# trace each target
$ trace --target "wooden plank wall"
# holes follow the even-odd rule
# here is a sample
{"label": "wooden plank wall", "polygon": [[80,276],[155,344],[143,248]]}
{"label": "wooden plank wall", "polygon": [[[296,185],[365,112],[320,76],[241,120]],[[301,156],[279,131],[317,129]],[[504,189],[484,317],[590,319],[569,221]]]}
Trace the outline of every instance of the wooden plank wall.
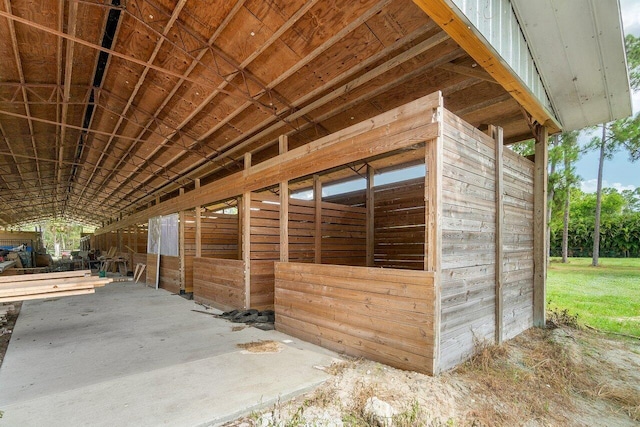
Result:
{"label": "wooden plank wall", "polygon": [[[173,293],[180,294],[180,257],[161,255],[160,274],[160,278],[159,287]],[[157,254],[147,254],[146,281],[147,285],[155,287],[156,277]]]}
{"label": "wooden plank wall", "polygon": [[[238,233],[239,231],[238,214],[222,214],[206,212],[201,215],[201,240],[202,256],[207,257],[225,259],[238,259]],[[195,256],[195,239],[196,235],[195,210],[185,211],[185,256]]]}
{"label": "wooden plank wall", "polygon": [[326,202],[322,202],[322,241],[321,246],[322,264],[361,266],[366,266],[366,208],[349,206]]}
{"label": "wooden plank wall", "polygon": [[[273,308],[274,288],[274,262],[280,260],[280,231],[279,224],[280,206],[278,197],[269,193],[251,193],[250,244],[250,256],[251,260],[250,277],[251,288],[250,301],[251,308],[262,309]],[[235,308],[243,307],[242,303]]]}
{"label": "wooden plank wall", "polygon": [[[374,265],[382,267],[392,268],[424,270],[425,212],[424,178],[417,178],[411,180],[403,181],[374,187],[374,246],[375,250]],[[331,202],[366,209],[365,189],[353,192],[327,197]]]}
{"label": "wooden plank wall", "polygon": [[[201,242],[202,256],[206,257],[222,259],[238,259],[238,214],[216,214],[209,212],[201,215]],[[195,210],[189,210],[184,213],[185,222],[184,227],[184,272],[185,282],[183,286],[185,293],[194,292],[194,272],[193,268],[196,249],[196,235]]]}
{"label": "wooden plank wall", "polygon": [[533,185],[534,163],[508,149],[504,149],[504,163],[503,168],[504,194],[504,213],[503,250],[504,254],[503,311],[503,326],[505,339],[510,339],[527,329],[533,326],[533,217],[534,205]]}
{"label": "wooden plank wall", "polygon": [[494,140],[446,110],[444,116],[444,140],[442,194],[441,315],[440,369],[445,370],[454,366],[474,352],[475,341],[493,341],[495,337],[495,205],[495,145]]}
{"label": "wooden plank wall", "polygon": [[[274,269],[274,261],[270,260],[251,260],[250,277],[251,288],[250,297],[250,304],[252,308],[260,310],[273,309],[274,301],[274,284],[275,280]],[[239,308],[243,306],[240,305],[234,308]]]}
{"label": "wooden plank wall", "polygon": [[279,244],[280,240],[279,219],[280,206],[278,197],[272,194],[264,193],[251,193],[250,243],[251,256],[251,260],[267,260],[276,261],[280,259]]}
{"label": "wooden plank wall", "polygon": [[424,178],[420,178],[374,187],[374,265],[382,267],[420,270],[424,270],[425,232],[425,211]]}
{"label": "wooden plank wall", "polygon": [[[321,233],[321,251],[323,264],[364,266],[366,259],[366,208],[322,201],[321,206],[321,216],[322,220]],[[313,263],[315,259],[315,242],[317,237],[315,230],[315,201],[290,198],[289,203],[289,260],[293,262],[306,262]]]}
{"label": "wooden plank wall", "polygon": [[206,304],[225,311],[236,309],[243,307],[245,298],[244,281],[244,275],[245,265],[243,260],[230,260],[211,258],[195,257],[193,260],[193,294],[195,302]]}
{"label": "wooden plank wall", "polygon": [[[274,295],[274,262],[280,259],[280,248],[279,219],[280,206],[278,197],[268,193],[252,193],[251,214],[251,307],[260,309],[272,308]],[[324,202],[322,206],[322,263],[364,265],[365,261],[365,225],[366,213],[365,209]],[[289,204],[289,261],[314,262],[315,218],[314,201],[290,199]]]}
{"label": "wooden plank wall", "polygon": [[[142,254],[147,254],[148,226],[147,224],[146,224],[136,226],[137,244],[134,243],[134,246],[132,246],[136,251],[137,253]],[[132,239],[135,241],[135,235]]]}
{"label": "wooden plank wall", "polygon": [[315,222],[315,202],[313,201],[289,198],[289,261],[294,262],[304,262],[313,263],[315,260],[315,243],[316,239]]}
{"label": "wooden plank wall", "polygon": [[433,318],[434,287],[432,272],[299,263],[278,263],[275,270],[276,280],[275,308],[276,314],[276,329],[304,340],[347,354],[365,357],[397,367],[431,374],[433,370],[434,331]]}

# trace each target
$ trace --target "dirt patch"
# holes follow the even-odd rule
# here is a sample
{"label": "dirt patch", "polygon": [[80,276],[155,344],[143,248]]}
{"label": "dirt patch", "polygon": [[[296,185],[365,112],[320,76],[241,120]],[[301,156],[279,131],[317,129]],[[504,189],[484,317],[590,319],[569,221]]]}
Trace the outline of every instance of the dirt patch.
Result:
{"label": "dirt patch", "polygon": [[477,355],[454,371],[434,377],[396,369],[366,360],[349,360],[324,368],[332,377],[315,391],[292,401],[277,404],[264,412],[231,422],[226,426],[368,426],[376,424],[365,410],[365,402],[374,396],[392,406],[394,413],[391,425],[403,427],[416,426],[572,426],[597,425],[637,426],[640,421],[640,342],[562,326],[554,329],[533,329],[499,346],[477,344]]}
{"label": "dirt patch", "polygon": [[253,341],[255,342],[237,344],[238,347],[243,349],[248,352],[253,353],[276,353],[281,351],[282,348],[279,342],[268,340],[262,340],[260,341]]}
{"label": "dirt patch", "polygon": [[8,347],[17,318],[18,318],[22,303],[23,302],[14,302],[10,304],[14,306],[14,312],[8,313],[6,318],[7,320],[6,324],[0,326],[0,365],[1,367]]}

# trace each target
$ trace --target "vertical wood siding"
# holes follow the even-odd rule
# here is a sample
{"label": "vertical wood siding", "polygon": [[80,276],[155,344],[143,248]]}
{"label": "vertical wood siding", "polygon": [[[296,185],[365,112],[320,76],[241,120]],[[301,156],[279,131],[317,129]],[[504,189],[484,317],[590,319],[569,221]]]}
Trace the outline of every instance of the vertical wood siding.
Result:
{"label": "vertical wood siding", "polygon": [[503,319],[505,339],[511,339],[523,331],[533,326],[533,176],[534,163],[509,150],[504,150],[504,157],[504,249],[504,282],[503,286],[504,304]]}
{"label": "vertical wood siding", "polygon": [[441,341],[440,366],[442,370],[448,369],[466,358],[473,352],[476,341],[493,341],[495,330],[495,166],[495,149],[494,140],[446,110],[444,117],[444,143],[442,189],[442,208]]}

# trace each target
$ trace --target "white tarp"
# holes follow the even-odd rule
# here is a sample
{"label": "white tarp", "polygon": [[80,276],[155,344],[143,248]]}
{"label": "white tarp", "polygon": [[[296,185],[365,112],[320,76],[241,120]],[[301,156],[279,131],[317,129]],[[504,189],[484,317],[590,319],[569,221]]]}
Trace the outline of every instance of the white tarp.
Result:
{"label": "white tarp", "polygon": [[148,225],[148,237],[147,252],[156,254],[158,251],[158,242],[160,242],[161,255],[175,256],[179,256],[179,214],[173,214],[171,215],[150,218]]}

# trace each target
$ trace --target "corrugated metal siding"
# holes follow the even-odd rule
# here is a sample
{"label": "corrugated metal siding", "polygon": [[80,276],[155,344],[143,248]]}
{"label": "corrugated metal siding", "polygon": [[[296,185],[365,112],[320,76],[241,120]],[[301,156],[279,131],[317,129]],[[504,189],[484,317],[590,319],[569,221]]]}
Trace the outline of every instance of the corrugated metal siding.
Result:
{"label": "corrugated metal siding", "polygon": [[496,51],[549,112],[554,112],[539,75],[523,34],[511,4],[510,0],[450,0]]}

